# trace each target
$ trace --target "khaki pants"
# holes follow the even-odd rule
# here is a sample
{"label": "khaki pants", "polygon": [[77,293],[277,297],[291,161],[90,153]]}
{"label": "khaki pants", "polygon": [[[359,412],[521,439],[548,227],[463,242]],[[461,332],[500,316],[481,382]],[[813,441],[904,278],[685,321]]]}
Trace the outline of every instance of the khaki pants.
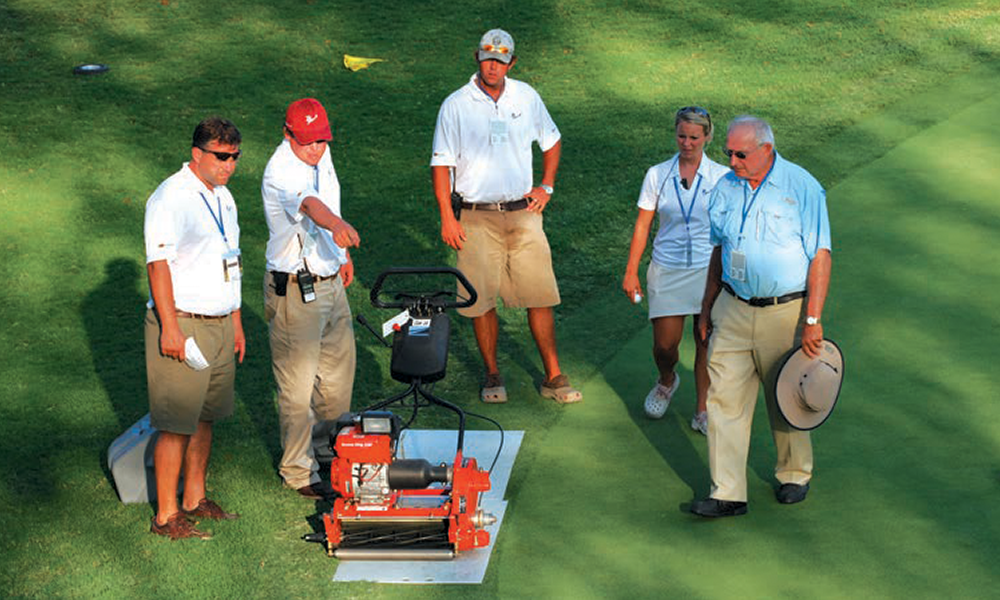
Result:
{"label": "khaki pants", "polygon": [[709,459],[712,482],[710,497],[730,501],[747,501],[746,469],[752,420],[760,384],[764,383],[766,404],[777,455],[775,474],[780,483],[806,484],[810,480],[813,467],[813,457],[809,433],[793,429],[783,419],[775,404],[774,387],[780,359],[800,341],[804,304],[803,299],[768,307],[751,307],[722,290],[712,310],[713,329],[708,348],[708,369],[711,382],[707,398]]}
{"label": "khaki pants", "polygon": [[352,317],[340,276],[315,283],[316,300],[308,304],[302,302],[300,290],[295,282],[289,281],[286,296],[280,297],[275,294],[271,273],[265,275],[265,314],[268,321],[273,370],[278,389],[278,409],[283,451],[279,472],[286,485],[295,489],[320,481],[312,447],[313,429],[317,420],[333,420],[350,409],[356,361]]}

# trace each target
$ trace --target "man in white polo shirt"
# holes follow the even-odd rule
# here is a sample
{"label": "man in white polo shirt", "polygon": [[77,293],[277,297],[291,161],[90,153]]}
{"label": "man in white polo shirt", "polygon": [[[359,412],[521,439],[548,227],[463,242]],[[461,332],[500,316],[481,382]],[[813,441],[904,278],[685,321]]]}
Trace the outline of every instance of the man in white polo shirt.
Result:
{"label": "man in white polo shirt", "polygon": [[321,485],[312,445],[315,420],[332,421],[350,409],[356,358],[351,314],[345,290],[353,280],[354,268],[347,248],[360,244],[358,234],[340,215],[340,188],[329,148],[332,136],[326,111],[317,99],[305,98],[292,103],[285,112],[284,137],[267,164],[262,183],[263,204],[270,235],[266,252],[267,271],[264,282],[265,312],[269,324],[273,371],[278,388],[278,404],[283,453],[279,469],[284,484],[308,499],[319,499],[330,492]]}
{"label": "man in white polo shirt", "polygon": [[[237,519],[206,497],[205,478],[211,450],[213,422],[232,415],[234,398],[235,354],[242,363],[246,347],[241,320],[241,265],[236,205],[225,185],[235,170],[240,153],[241,134],[231,122],[216,117],[202,121],[194,131],[190,162],[162,183],[146,203],[144,238],[151,296],[145,321],[145,347],[151,423],[159,432],[153,454],[157,492],[157,512],[152,521],[151,532],[174,539],[211,537],[208,533],[196,529],[191,519]],[[184,480],[182,503],[178,506],[178,480],[183,468]]]}
{"label": "man in white polo shirt", "polygon": [[[528,322],[540,354],[546,376],[539,393],[560,403],[576,403],[583,398],[561,371],[558,360],[552,307],[561,301],[552,267],[550,249],[543,228],[542,214],[551,198],[561,150],[561,136],[539,95],[528,84],[506,77],[517,61],[512,36],[497,28],[484,34],[475,53],[478,69],[467,84],[449,96],[440,107],[433,143],[432,180],[441,215],[443,241],[458,251],[457,265],[480,295],[476,304],[458,312],[471,319],[486,371],[480,398],[485,402],[506,402],[506,391],[497,361],[498,322],[495,298],[502,297],[506,306],[527,308]],[[537,142],[542,151],[542,175],[539,185],[533,185],[532,144]]]}

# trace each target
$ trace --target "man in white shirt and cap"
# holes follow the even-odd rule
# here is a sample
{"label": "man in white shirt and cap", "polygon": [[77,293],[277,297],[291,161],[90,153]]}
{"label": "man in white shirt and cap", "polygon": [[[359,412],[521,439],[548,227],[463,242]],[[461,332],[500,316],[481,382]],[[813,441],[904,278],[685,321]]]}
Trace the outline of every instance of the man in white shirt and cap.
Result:
{"label": "man in white shirt and cap", "polygon": [[350,409],[356,361],[351,311],[344,290],[353,282],[354,268],[348,248],[359,246],[359,235],[341,216],[340,185],[333,165],[329,144],[333,140],[326,110],[317,99],[305,98],[292,103],[285,112],[284,137],[267,164],[262,183],[263,204],[270,235],[266,251],[265,312],[269,327],[273,371],[278,388],[279,423],[284,452],[278,469],[285,485],[309,499],[326,497],[330,491],[322,486],[312,444],[313,430],[318,422],[332,421]]}
{"label": "man in white shirt and cap", "polygon": [[[512,36],[499,28],[484,33],[474,54],[479,67],[468,83],[448,97],[441,106],[436,125],[431,164],[434,190],[440,212],[443,241],[458,251],[457,265],[479,293],[477,303],[458,312],[471,319],[486,371],[480,398],[487,403],[506,402],[506,391],[497,360],[498,319],[496,309],[496,296],[502,297],[506,307],[526,308],[528,321],[546,373],[539,393],[562,404],[582,401],[582,394],[572,387],[559,365],[554,326],[553,307],[561,302],[541,215],[551,199],[561,150],[561,136],[538,93],[526,83],[506,77],[517,61]],[[537,185],[533,184],[532,144],[537,142],[542,151],[542,175]]]}

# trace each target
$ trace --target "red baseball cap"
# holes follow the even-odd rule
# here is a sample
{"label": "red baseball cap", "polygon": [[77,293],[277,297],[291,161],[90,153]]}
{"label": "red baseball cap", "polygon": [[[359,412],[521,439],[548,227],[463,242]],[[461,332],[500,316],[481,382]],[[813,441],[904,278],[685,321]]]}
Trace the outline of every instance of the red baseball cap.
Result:
{"label": "red baseball cap", "polygon": [[285,125],[292,133],[296,141],[300,144],[310,144],[320,140],[332,141],[332,135],[326,111],[318,100],[311,98],[305,98],[293,102],[286,111]]}

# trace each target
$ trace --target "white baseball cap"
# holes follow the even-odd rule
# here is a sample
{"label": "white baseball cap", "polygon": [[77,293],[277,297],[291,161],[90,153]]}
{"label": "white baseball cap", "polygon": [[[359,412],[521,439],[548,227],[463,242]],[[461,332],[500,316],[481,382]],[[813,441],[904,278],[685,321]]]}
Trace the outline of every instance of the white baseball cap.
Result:
{"label": "white baseball cap", "polygon": [[492,29],[484,34],[480,40],[478,52],[478,60],[481,61],[492,59],[496,59],[508,65],[513,59],[514,55],[514,41],[511,35],[502,29]]}

